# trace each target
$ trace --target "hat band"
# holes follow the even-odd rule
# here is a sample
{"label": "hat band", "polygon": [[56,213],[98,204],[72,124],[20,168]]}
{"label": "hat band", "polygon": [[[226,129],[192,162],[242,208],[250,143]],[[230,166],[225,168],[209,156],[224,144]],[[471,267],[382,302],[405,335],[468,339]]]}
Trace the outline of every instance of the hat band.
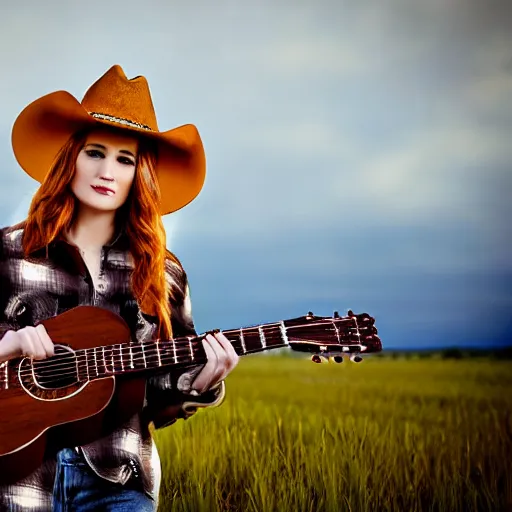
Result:
{"label": "hat band", "polygon": [[136,128],[145,129],[143,130],[154,131],[149,126],[138,123],[130,120],[109,115],[95,112],[88,112],[88,114],[95,118],[112,122]]}

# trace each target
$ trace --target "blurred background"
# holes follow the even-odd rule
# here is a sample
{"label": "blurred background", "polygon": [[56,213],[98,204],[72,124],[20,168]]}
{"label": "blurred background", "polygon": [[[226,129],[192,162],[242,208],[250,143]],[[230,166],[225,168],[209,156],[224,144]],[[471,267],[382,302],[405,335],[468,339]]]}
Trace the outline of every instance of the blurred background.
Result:
{"label": "blurred background", "polygon": [[260,1],[175,2],[159,0],[83,2],[20,0],[1,5],[0,23],[0,225],[10,225],[23,219],[38,184],[20,169],[11,151],[10,134],[15,117],[30,101],[56,90],[67,90],[80,100],[88,87],[116,62],[122,66],[129,78],[143,74],[149,81],[161,131],[191,122],[197,126],[205,144],[208,166],[205,188],[192,204],[165,219],[169,247],[181,260],[189,276],[197,329],[232,328],[300,316],[310,310],[319,315],[331,315],[333,310],[367,312],[374,316],[385,348],[500,346],[511,343],[512,273],[512,4],[505,1],[467,2],[462,0]]}

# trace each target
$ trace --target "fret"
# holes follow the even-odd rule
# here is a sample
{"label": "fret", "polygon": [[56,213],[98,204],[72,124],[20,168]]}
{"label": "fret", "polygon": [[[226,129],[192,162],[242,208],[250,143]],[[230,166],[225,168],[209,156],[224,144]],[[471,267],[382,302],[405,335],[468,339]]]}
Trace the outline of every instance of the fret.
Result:
{"label": "fret", "polygon": [[107,373],[106,370],[104,354],[104,347],[98,347],[98,351],[96,351],[96,355],[98,364],[98,370],[100,375],[104,375]]}
{"label": "fret", "polygon": [[178,363],[177,358],[176,344],[174,340],[173,340],[169,343],[172,343],[173,353],[174,363]]}
{"label": "fret", "polygon": [[356,329],[357,341],[360,345],[361,341],[361,335],[359,329],[357,318],[358,317],[353,317],[353,319],[355,323]]}
{"label": "fret", "polygon": [[103,361],[105,368],[105,373],[108,374],[113,372],[113,368],[111,371],[109,368],[109,361],[111,361],[112,348],[110,347],[102,347]]}
{"label": "fret", "polygon": [[105,346],[101,347],[101,352],[102,356],[101,357],[104,367],[104,373],[107,373],[106,361],[105,356]]}
{"label": "fret", "polygon": [[110,370],[108,368],[107,362],[108,360],[108,348],[110,347],[101,347],[101,357],[104,369],[103,371],[105,374],[110,373]]}
{"label": "fret", "polygon": [[280,327],[281,337],[285,345],[289,346],[289,340],[287,335],[286,328],[283,320],[280,323]]}
{"label": "fret", "polygon": [[91,380],[89,372],[89,362],[88,358],[89,352],[86,348],[86,350],[83,350],[83,351],[85,358],[86,379],[88,381],[90,381]]}
{"label": "fret", "polygon": [[271,325],[261,326],[265,336],[265,347],[263,347],[267,349],[274,348],[283,347],[283,343],[282,336],[279,324],[269,324]]}
{"label": "fret", "polygon": [[240,340],[243,352],[244,355],[247,351],[245,343],[244,334],[243,329],[240,329]]}
{"label": "fret", "polygon": [[195,360],[193,348],[192,344],[192,340],[195,338],[190,336],[189,335],[188,340],[189,349],[190,357],[192,362]]}
{"label": "fret", "polygon": [[93,353],[94,365],[96,372],[96,377],[99,377],[98,361],[97,360],[96,348],[93,348]]}
{"label": "fret", "polygon": [[132,346],[130,344],[129,346],[130,364],[131,365],[129,365],[131,369],[134,369],[133,356]]}
{"label": "fret", "polygon": [[133,359],[134,369],[139,370],[146,369],[146,366],[145,366],[143,357],[141,357],[142,351],[143,353],[143,348],[141,344],[137,343],[138,344],[132,344],[131,346],[131,350],[133,355]]}
{"label": "fret", "polygon": [[121,372],[124,372],[125,370],[123,355],[122,344],[118,345],[119,356],[120,362],[120,366]]}
{"label": "fret", "polygon": [[128,344],[123,345],[121,349],[121,351],[122,355],[121,355],[123,370],[125,371],[129,371],[132,358],[130,352],[130,343],[126,343]]}
{"label": "fret", "polygon": [[145,352],[144,343],[141,343],[141,349],[143,360],[144,368],[147,368],[147,364]]}
{"label": "fret", "polygon": [[158,366],[162,366],[161,356],[160,351],[160,344],[158,339],[155,345],[157,352],[157,354]]}
{"label": "fret", "polygon": [[[113,350],[114,372],[116,373],[120,373],[124,372],[125,368],[123,356],[123,345],[121,344],[117,344],[113,346]],[[116,353],[116,349],[117,347],[117,351]]]}
{"label": "fret", "polygon": [[337,326],[335,321],[334,320],[332,321],[336,334],[336,336],[338,343],[341,343],[341,340],[339,330]]}
{"label": "fret", "polygon": [[109,348],[108,357],[109,355],[109,364],[111,368],[110,372],[114,374],[120,371],[120,365],[117,364],[116,347],[118,351],[119,350],[118,345],[113,345],[107,348]]}
{"label": "fret", "polygon": [[246,353],[262,351],[262,345],[259,331],[258,327],[251,327],[243,329],[244,342],[246,349]]}
{"label": "fret", "polygon": [[157,348],[157,343],[153,342],[145,342],[145,348],[146,368],[154,368],[159,366],[159,360]]}
{"label": "fret", "polygon": [[260,340],[260,341],[262,348],[266,348],[266,340],[265,335],[263,331],[263,327],[260,325],[259,327],[258,325],[258,329]]}

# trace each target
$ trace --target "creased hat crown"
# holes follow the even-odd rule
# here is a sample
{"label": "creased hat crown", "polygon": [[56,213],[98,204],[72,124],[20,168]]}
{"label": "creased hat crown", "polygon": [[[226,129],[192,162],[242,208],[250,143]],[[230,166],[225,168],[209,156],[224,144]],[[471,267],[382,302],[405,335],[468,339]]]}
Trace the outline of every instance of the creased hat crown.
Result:
{"label": "creased hat crown", "polygon": [[114,65],[87,90],[82,101],[83,107],[92,115],[100,119],[104,116],[108,116],[118,119],[129,121],[151,131],[158,131],[156,116],[147,80],[142,75],[129,80],[119,65]]}

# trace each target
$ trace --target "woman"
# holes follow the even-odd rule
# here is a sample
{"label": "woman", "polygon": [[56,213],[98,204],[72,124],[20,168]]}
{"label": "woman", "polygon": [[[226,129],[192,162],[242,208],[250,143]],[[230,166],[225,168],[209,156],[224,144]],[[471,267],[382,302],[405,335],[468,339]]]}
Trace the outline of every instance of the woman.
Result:
{"label": "woman", "polygon": [[[180,209],[195,198],[204,184],[205,160],[202,142],[194,126],[186,125],[167,132],[159,132],[147,82],[143,76],[128,80],[120,66],[115,66],[90,87],[81,102],[62,90],[42,97],[25,108],[14,124],[12,138],[14,153],[22,168],[42,184],[34,196],[26,221],[0,231],[0,362],[22,356],[43,359],[54,354],[53,344],[41,321],[79,305],[97,305],[120,314],[129,326],[134,340],[139,342],[196,334],[191,314],[187,276],[176,257],[166,249],[165,233],[161,216]],[[219,405],[224,395],[224,379],[239,360],[229,341],[220,333],[208,334],[202,342],[209,362],[183,373],[147,378],[145,409],[110,435],[85,446],[65,448],[23,481],[0,488],[0,510],[156,510],[161,466],[148,427],[150,422],[158,429],[191,415],[200,407]]]}

